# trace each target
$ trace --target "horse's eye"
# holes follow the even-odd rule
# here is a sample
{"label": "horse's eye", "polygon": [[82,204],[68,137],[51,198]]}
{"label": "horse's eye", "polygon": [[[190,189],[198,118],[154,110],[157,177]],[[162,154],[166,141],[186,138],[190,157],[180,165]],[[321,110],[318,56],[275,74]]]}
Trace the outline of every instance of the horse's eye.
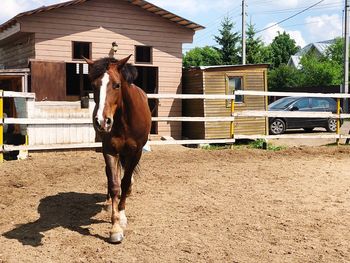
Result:
{"label": "horse's eye", "polygon": [[120,83],[113,83],[112,87],[114,88],[112,89],[116,89],[120,88]]}

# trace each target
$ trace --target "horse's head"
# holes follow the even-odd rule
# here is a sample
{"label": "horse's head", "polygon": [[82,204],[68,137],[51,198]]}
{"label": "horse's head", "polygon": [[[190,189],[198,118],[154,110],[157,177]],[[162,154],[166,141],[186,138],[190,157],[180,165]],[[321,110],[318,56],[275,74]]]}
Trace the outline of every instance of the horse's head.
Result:
{"label": "horse's head", "polygon": [[92,85],[94,88],[94,98],[97,111],[94,116],[94,125],[96,129],[102,132],[110,132],[112,128],[115,114],[118,109],[122,107],[123,100],[122,99],[122,85],[129,85],[127,78],[124,73],[124,68],[131,55],[118,61],[112,58],[107,58],[95,61],[85,59],[87,63],[91,66],[90,69],[89,75]]}

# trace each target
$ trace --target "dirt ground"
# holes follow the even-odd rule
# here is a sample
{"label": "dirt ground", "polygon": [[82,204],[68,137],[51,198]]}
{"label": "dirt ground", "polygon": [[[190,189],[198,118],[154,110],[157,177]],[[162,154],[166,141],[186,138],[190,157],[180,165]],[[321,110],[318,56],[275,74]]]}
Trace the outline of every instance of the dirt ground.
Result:
{"label": "dirt ground", "polygon": [[112,245],[107,242],[110,226],[108,213],[102,209],[106,190],[103,160],[101,154],[91,151],[36,153],[25,161],[9,161],[0,165],[0,262],[184,262],[350,262],[350,147],[292,148],[278,152],[240,148],[232,150],[208,150],[179,147],[159,147],[143,155],[140,174],[136,176],[134,191],[127,201],[127,214],[129,221],[125,239],[121,245]]}

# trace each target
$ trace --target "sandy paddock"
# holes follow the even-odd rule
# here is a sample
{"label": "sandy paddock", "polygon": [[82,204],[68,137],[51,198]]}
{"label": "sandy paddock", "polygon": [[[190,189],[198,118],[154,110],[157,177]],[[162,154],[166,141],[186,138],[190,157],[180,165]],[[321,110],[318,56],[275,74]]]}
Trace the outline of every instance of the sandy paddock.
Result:
{"label": "sandy paddock", "polygon": [[161,147],[143,156],[140,174],[136,176],[136,182],[132,196],[127,201],[127,213],[129,221],[124,242],[118,246],[107,243],[110,225],[108,212],[101,210],[107,188],[102,155],[93,151],[38,153],[32,154],[30,159],[23,161],[8,161],[0,166],[0,262],[179,262],[350,262],[350,147],[340,147],[294,148],[277,152],[244,149],[212,151],[179,147]]}

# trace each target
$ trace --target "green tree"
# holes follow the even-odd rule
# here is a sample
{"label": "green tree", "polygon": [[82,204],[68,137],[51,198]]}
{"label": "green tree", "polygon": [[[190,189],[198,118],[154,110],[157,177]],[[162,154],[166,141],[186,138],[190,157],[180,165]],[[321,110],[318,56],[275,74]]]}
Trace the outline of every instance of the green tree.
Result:
{"label": "green tree", "polygon": [[255,24],[250,23],[247,28],[246,35],[246,62],[247,64],[251,64],[266,63],[268,59],[268,48],[264,46],[264,44],[260,37],[256,37],[256,31],[254,25]]}
{"label": "green tree", "polygon": [[327,59],[337,63],[337,64],[341,65],[343,64],[344,54],[344,39],[339,37],[340,38],[336,38],[334,43],[328,47],[326,51],[325,52],[325,59]]}
{"label": "green tree", "polygon": [[282,33],[278,32],[278,35],[275,37],[270,46],[271,56],[270,60],[272,68],[276,68],[283,64],[287,64],[288,61],[291,55],[294,55],[299,49],[299,48],[294,40],[290,38],[290,35],[285,32]]}
{"label": "green tree", "polygon": [[217,50],[212,47],[208,46],[204,46],[206,47],[197,47],[189,51],[184,55],[183,60],[183,65],[186,69],[192,66],[200,66],[217,65],[221,64],[221,58],[220,54]]}
{"label": "green tree", "polygon": [[234,28],[234,23],[227,17],[225,17],[221,24],[222,27],[219,31],[220,35],[218,36],[214,36],[215,41],[217,42],[220,47],[219,48],[215,47],[216,50],[220,52],[222,61],[222,64],[228,65],[231,64],[239,64],[241,59],[240,58],[240,52],[241,48],[239,44],[240,42],[240,34],[237,32],[232,32],[233,26]]}
{"label": "green tree", "polygon": [[299,70],[296,69],[292,67],[286,65],[282,65],[274,69],[271,69],[268,73],[268,78],[269,90],[272,91],[282,91],[286,88],[295,87],[300,86],[302,82],[302,76]]}
{"label": "green tree", "polygon": [[[343,70],[342,64],[335,60],[330,59],[325,56],[320,57],[314,54],[309,54],[311,55],[306,55],[302,57],[301,62],[301,67],[302,81],[301,86],[321,86],[338,85],[342,83]],[[339,55],[330,53],[331,57]]]}

